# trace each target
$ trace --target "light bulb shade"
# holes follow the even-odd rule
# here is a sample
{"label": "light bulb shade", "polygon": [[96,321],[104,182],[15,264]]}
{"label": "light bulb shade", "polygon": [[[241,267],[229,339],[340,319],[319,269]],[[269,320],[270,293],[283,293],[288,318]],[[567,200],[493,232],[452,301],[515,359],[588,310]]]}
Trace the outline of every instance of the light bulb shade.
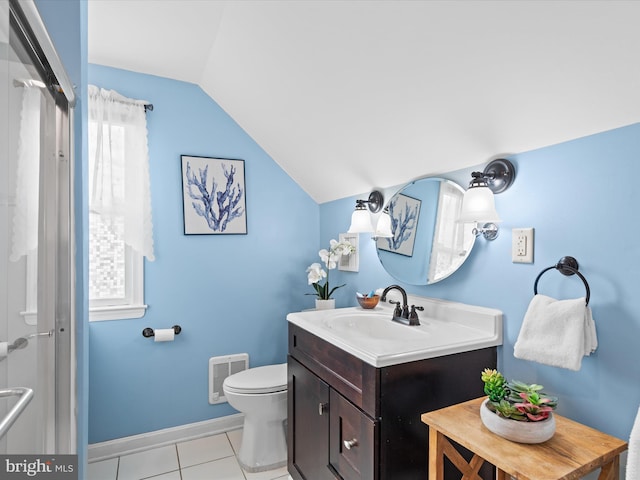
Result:
{"label": "light bulb shade", "polygon": [[369,211],[365,209],[357,209],[353,212],[351,220],[351,224],[348,230],[348,233],[371,233],[375,231],[371,222]]}
{"label": "light bulb shade", "polygon": [[376,229],[373,236],[381,238],[389,238],[393,237],[391,225],[391,218],[389,214],[385,209],[379,218],[377,224]]}
{"label": "light bulb shade", "polygon": [[488,187],[471,187],[465,193],[463,199],[461,211],[458,221],[462,223],[496,223],[501,221],[495,208],[494,194]]}

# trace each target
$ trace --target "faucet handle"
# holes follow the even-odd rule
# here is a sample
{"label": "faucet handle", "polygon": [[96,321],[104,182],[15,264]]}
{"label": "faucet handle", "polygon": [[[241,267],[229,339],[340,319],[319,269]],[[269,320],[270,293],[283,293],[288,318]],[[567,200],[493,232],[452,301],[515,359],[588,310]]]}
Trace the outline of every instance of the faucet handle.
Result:
{"label": "faucet handle", "polygon": [[402,317],[402,310],[400,306],[402,302],[398,301],[388,300],[388,303],[394,304],[395,306],[394,312],[393,315],[395,317]]}
{"label": "faucet handle", "polygon": [[419,319],[416,310],[423,311],[425,307],[419,306],[411,305],[411,310],[408,316],[410,326],[411,325],[420,325]]}

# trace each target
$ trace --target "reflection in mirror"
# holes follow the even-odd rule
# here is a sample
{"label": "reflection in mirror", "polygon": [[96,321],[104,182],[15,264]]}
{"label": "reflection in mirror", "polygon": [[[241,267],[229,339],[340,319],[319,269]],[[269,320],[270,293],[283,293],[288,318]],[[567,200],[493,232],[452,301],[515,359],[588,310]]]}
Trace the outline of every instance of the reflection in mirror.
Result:
{"label": "reflection in mirror", "polygon": [[395,278],[406,283],[416,285],[426,285],[438,282],[454,273],[464,262],[470,253],[476,238],[472,231],[474,225],[457,222],[464,194],[464,189],[450,180],[432,177],[417,180],[405,186],[391,198],[388,204],[389,213],[391,217],[393,237],[376,239],[379,259],[387,272]]}

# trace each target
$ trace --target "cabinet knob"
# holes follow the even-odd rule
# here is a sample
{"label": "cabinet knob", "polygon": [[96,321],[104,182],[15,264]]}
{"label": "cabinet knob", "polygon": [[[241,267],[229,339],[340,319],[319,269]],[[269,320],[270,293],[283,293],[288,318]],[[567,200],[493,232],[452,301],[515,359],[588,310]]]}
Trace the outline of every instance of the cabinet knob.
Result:
{"label": "cabinet knob", "polygon": [[321,417],[323,415],[327,408],[328,404],[326,403],[319,403],[318,408],[318,413]]}
{"label": "cabinet knob", "polygon": [[355,439],[349,440],[345,440],[343,443],[345,448],[349,450],[353,447],[354,447],[358,445],[358,440],[354,438]]}

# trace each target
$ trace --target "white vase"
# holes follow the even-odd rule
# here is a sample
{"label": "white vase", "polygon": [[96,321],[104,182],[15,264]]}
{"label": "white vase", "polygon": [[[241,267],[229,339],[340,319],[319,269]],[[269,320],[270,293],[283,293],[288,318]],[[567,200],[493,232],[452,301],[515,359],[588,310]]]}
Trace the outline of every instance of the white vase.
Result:
{"label": "white vase", "polygon": [[535,422],[527,422],[508,419],[500,416],[487,407],[488,398],[480,405],[480,416],[483,423],[490,431],[508,440],[520,443],[533,444],[541,443],[548,440],[553,437],[556,427],[555,419],[552,412],[546,420]]}
{"label": "white vase", "polygon": [[321,299],[317,299],[315,300],[316,304],[316,309],[319,310],[335,309],[335,299],[329,299],[325,300]]}

